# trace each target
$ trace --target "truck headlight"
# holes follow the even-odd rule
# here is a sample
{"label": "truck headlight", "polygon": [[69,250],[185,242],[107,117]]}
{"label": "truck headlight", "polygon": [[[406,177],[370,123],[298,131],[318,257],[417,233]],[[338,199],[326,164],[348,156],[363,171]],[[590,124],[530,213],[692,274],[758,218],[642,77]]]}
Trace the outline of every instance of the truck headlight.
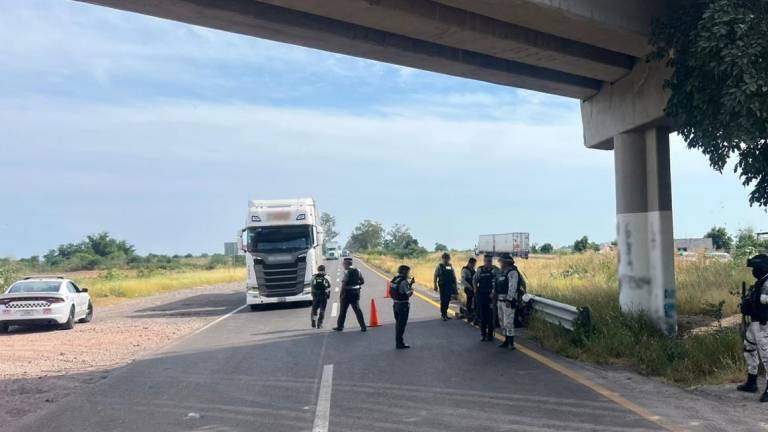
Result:
{"label": "truck headlight", "polygon": [[304,284],[303,294],[311,294],[311,284],[307,283]]}

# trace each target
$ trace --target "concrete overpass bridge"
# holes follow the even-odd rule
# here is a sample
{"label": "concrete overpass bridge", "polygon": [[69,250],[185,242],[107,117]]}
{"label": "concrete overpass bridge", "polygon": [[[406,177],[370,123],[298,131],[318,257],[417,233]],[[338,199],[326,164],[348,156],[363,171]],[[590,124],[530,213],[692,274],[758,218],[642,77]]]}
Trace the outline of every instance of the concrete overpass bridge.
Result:
{"label": "concrete overpass bridge", "polygon": [[642,58],[651,50],[647,43],[652,19],[664,12],[664,0],[243,0],[84,0],[91,3],[217,29],[456,76],[580,99],[585,147],[614,151],[616,173],[617,229],[621,258],[619,269],[622,308],[627,311],[645,310],[666,331],[673,334],[676,324],[673,236],[669,155],[669,123],[663,112],[667,97],[661,86],[669,71],[659,65],[648,65]]}

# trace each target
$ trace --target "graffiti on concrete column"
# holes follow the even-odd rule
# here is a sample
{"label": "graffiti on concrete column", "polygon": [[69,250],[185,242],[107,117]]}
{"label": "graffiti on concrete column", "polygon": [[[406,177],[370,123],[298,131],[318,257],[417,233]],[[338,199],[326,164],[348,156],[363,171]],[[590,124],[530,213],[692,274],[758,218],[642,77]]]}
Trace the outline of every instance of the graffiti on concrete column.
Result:
{"label": "graffiti on concrete column", "polygon": [[630,225],[628,222],[624,224],[623,248],[626,249],[626,262],[627,268],[631,270],[633,269],[632,250],[632,230],[630,229]]}

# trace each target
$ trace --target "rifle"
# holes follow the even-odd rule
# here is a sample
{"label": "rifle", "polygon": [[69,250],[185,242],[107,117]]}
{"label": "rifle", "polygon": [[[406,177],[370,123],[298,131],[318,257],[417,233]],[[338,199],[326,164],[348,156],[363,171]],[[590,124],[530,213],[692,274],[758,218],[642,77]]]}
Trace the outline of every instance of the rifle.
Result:
{"label": "rifle", "polygon": [[741,332],[744,338],[746,338],[747,328],[747,321],[744,312],[743,302],[748,301],[746,298],[746,282],[742,282],[741,293],[741,300],[742,304],[740,305],[740,309],[742,313],[741,328]]}

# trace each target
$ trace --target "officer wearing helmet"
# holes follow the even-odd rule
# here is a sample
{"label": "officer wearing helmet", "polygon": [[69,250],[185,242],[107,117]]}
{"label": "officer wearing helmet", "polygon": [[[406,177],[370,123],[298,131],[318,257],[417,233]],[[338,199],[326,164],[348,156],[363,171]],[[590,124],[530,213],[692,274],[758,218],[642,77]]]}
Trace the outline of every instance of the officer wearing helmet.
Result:
{"label": "officer wearing helmet", "polygon": [[497,276],[498,268],[493,265],[493,256],[489,254],[485,254],[483,261],[483,265],[478,268],[474,276],[473,280],[476,316],[479,322],[481,337],[481,341],[493,341],[493,321],[492,302],[491,298],[494,282]]}
{"label": "officer wearing helmet", "polygon": [[410,268],[406,265],[401,265],[398,269],[398,274],[390,281],[390,295],[393,300],[393,310],[395,322],[395,329],[396,349],[407,349],[411,347],[404,342],[404,334],[409,316],[410,305],[409,301],[414,292],[412,287],[415,282],[414,278],[410,277]]}
{"label": "officer wearing helmet", "polygon": [[499,347],[515,350],[514,340],[515,332],[515,315],[519,300],[525,286],[523,279],[511,256],[506,254],[499,257],[500,268],[494,283],[494,297],[496,301],[500,328],[505,338],[503,343]]}
{"label": "officer wearing helmet", "polygon": [[331,284],[326,275],[326,269],[324,265],[320,265],[317,270],[319,271],[313,276],[311,288],[312,301],[311,312],[311,324],[312,328],[322,328],[327,303],[330,293]]}
{"label": "officer wearing helmet", "polygon": [[[741,310],[745,318],[746,324],[744,339],[744,355],[747,363],[748,371],[747,381],[737,387],[737,390],[754,393],[758,391],[757,378],[760,360],[765,368],[768,369],[768,254],[758,254],[747,261],[747,267],[751,268],[756,281],[746,296],[742,299]],[[759,402],[768,402],[768,384]]]}

